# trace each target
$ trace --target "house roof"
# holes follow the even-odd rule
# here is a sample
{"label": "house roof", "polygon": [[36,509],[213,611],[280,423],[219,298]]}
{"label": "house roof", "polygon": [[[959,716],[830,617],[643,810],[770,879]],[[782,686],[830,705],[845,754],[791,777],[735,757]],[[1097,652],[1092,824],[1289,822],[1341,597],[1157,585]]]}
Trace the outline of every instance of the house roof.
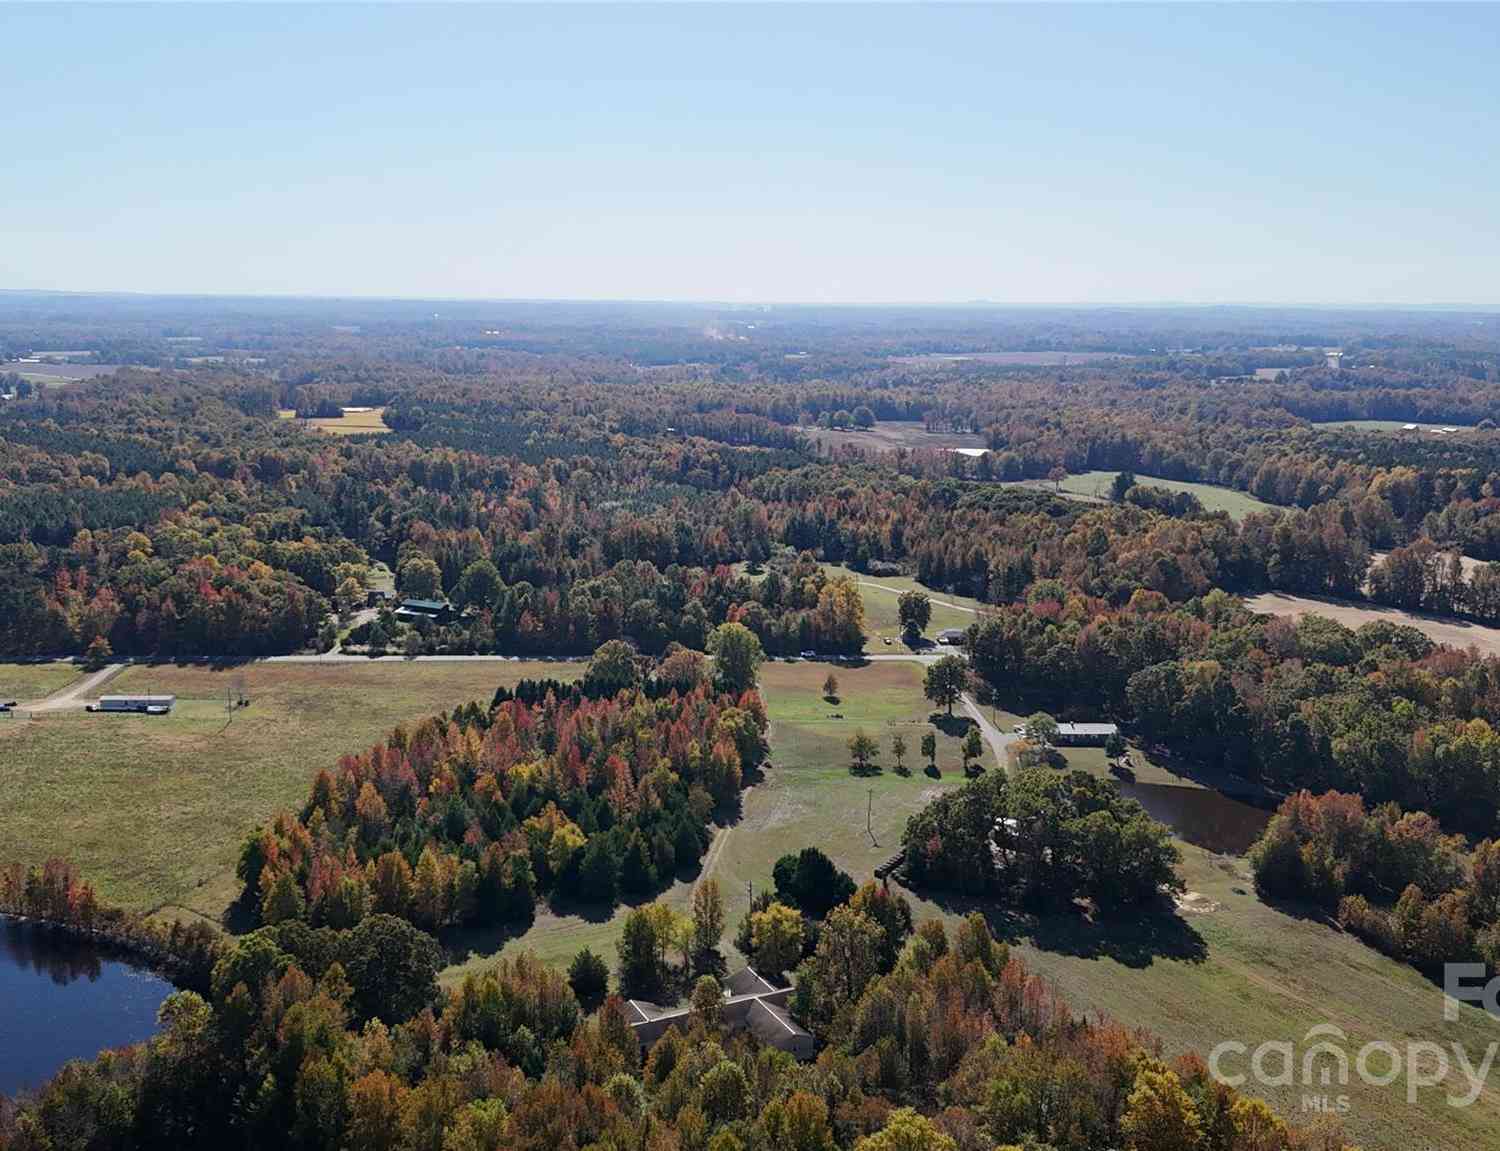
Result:
{"label": "house roof", "polygon": [[407,598],[402,600],[401,606],[410,609],[418,610],[437,611],[447,610],[450,606],[446,601],[430,599]]}
{"label": "house roof", "polygon": [[[724,982],[723,1021],[730,1027],[750,1028],[762,1041],[803,1057],[811,1055],[814,1045],[811,1035],[793,1022],[785,1006],[792,993],[792,987],[776,987],[754,970],[747,967],[727,977]],[[630,1026],[643,1046],[651,1046],[669,1027],[690,1020],[692,1009],[689,1005],[667,1008],[646,1001],[626,1000]]]}
{"label": "house roof", "polygon": [[723,985],[727,997],[769,993],[777,990],[774,986],[751,968],[745,967],[726,978]]}
{"label": "house roof", "polygon": [[1057,728],[1059,735],[1083,735],[1106,736],[1117,733],[1119,729],[1115,723],[1058,723]]}
{"label": "house roof", "polygon": [[112,694],[99,697],[99,703],[112,702],[140,702],[156,704],[171,703],[175,701],[175,695],[165,694]]}

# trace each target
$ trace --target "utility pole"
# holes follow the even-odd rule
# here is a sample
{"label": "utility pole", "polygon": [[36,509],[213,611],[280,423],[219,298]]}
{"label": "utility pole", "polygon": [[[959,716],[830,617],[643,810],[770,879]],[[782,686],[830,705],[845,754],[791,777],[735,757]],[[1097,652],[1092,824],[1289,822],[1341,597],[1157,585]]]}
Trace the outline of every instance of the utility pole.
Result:
{"label": "utility pole", "polygon": [[873,807],[873,788],[869,788],[867,793],[868,797],[867,804],[867,833],[870,837],[873,845],[879,846],[876,838],[873,833],[872,821]]}

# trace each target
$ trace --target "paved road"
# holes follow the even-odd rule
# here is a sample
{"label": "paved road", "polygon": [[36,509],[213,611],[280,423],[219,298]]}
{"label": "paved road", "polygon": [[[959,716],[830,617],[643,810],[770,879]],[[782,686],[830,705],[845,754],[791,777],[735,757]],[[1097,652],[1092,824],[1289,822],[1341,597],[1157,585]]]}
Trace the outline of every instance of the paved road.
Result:
{"label": "paved road", "polygon": [[1019,741],[1020,737],[1014,733],[1002,731],[991,723],[984,710],[971,696],[966,693],[961,698],[961,704],[965,713],[977,723],[982,735],[994,753],[1001,770],[1008,770],[1008,750],[1011,745]]}
{"label": "paved road", "polygon": [[84,707],[88,701],[85,697],[97,696],[97,689],[127,666],[124,662],[111,664],[56,692],[41,700],[23,703],[18,710],[33,712],[49,712]]}
{"label": "paved road", "polygon": [[[962,652],[957,650],[941,651],[902,653],[872,653],[866,654],[858,658],[871,662],[912,662],[924,665],[930,665],[935,663],[945,655],[954,654],[962,656]],[[853,659],[849,662],[859,662]]]}

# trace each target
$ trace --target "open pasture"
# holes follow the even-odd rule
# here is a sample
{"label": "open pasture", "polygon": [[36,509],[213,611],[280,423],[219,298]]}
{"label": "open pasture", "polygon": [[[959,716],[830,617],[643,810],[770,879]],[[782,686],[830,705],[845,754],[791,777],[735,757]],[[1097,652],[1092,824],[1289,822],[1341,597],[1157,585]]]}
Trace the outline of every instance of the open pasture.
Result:
{"label": "open pasture", "polygon": [[[1143,485],[1162,488],[1174,492],[1186,492],[1196,496],[1206,511],[1213,512],[1226,511],[1232,518],[1239,519],[1252,512],[1273,510],[1273,506],[1265,503],[1246,493],[1215,485],[1158,478],[1136,473],[1137,482]],[[1118,471],[1090,471],[1067,476],[1061,483],[1060,494],[1107,499]],[[1053,486],[1045,481],[1028,481],[1028,485],[1050,491]]]}
{"label": "open pasture", "polygon": [[78,679],[83,671],[71,661],[40,662],[0,663],[0,702],[15,700],[22,703],[38,700],[59,690]]}
{"label": "open pasture", "polygon": [[[475,699],[487,702],[497,686],[528,677],[573,678],[582,665],[562,663],[385,662],[255,663],[218,669],[204,665],[131,666],[111,682],[111,691],[175,693],[179,703],[169,716],[56,712],[13,723],[0,754],[0,838],[5,858],[36,862],[50,855],[66,855],[98,886],[102,899],[140,910],[178,905],[216,921],[237,894],[234,866],[243,836],[279,809],[301,805],[314,774],[343,754],[367,748],[398,723],[409,723]],[[230,709],[225,701],[244,693],[249,706]]]}

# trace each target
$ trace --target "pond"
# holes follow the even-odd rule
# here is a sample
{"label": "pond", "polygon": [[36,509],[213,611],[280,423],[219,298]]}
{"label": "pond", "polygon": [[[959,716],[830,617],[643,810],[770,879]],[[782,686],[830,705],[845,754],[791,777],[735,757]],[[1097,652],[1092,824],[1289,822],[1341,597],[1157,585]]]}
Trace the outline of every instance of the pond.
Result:
{"label": "pond", "polygon": [[156,1010],[174,989],[168,981],[93,945],[37,925],[0,916],[0,1094],[13,1095],[21,1090],[38,1088],[69,1059],[94,1057],[101,1049],[124,1046],[148,1038],[156,1029]]}
{"label": "pond", "polygon": [[1254,844],[1266,827],[1272,813],[1221,793],[1213,789],[1117,780],[1121,795],[1138,800],[1152,818],[1169,827],[1184,841],[1220,854],[1242,855]]}

